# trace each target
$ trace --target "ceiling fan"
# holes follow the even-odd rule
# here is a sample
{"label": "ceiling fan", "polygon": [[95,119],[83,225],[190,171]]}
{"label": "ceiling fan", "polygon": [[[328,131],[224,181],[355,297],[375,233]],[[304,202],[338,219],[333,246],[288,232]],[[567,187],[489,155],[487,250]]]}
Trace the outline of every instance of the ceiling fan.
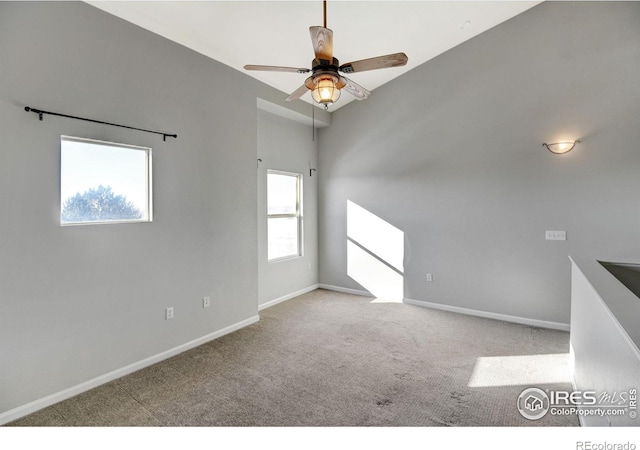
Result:
{"label": "ceiling fan", "polygon": [[338,60],[333,55],[333,31],[327,28],[326,11],[326,0],[323,3],[324,17],[324,26],[313,26],[309,28],[315,56],[311,64],[312,69],[291,67],[256,65],[244,65],[245,70],[286,72],[305,73],[312,73],[305,81],[303,85],[286,98],[287,101],[298,99],[308,91],[311,91],[313,100],[328,109],[328,105],[338,101],[342,88],[360,100],[366,99],[370,94],[366,89],[342,75],[338,72],[349,74],[378,69],[403,66],[407,64],[408,59],[405,53],[396,53],[347,63],[340,65]]}

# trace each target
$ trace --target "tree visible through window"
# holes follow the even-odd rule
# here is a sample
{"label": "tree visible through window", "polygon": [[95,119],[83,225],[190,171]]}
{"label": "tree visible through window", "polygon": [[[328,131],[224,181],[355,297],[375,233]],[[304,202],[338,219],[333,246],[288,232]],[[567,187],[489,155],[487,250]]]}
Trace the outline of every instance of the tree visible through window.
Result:
{"label": "tree visible through window", "polygon": [[302,175],[273,171],[267,171],[267,199],[268,221],[268,260],[271,261],[284,258],[302,256]]}
{"label": "tree visible through window", "polygon": [[99,222],[119,220],[134,220],[142,218],[142,212],[130,201],[124,196],[114,194],[111,187],[99,185],[96,189],[91,188],[82,194],[78,193],[64,201],[61,217],[64,223],[75,222]]}
{"label": "tree visible through window", "polygon": [[151,149],[120,144],[61,136],[61,224],[72,224],[151,221]]}

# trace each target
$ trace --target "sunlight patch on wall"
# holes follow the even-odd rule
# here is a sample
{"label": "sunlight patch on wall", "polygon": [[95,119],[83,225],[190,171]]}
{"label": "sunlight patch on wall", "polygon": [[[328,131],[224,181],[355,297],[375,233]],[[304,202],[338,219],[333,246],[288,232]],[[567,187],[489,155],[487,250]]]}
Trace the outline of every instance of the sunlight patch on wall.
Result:
{"label": "sunlight patch on wall", "polygon": [[562,383],[571,383],[568,364],[569,360],[569,354],[557,354],[527,355],[483,357],[477,358],[473,372],[468,383],[468,387],[526,386],[536,386],[541,384]]}
{"label": "sunlight patch on wall", "polygon": [[403,285],[404,281],[402,275],[391,268],[349,240],[347,243],[347,267],[348,275],[375,296],[377,302],[383,301],[390,302],[402,302],[403,298]]}
{"label": "sunlight patch on wall", "polygon": [[404,272],[404,232],[363,208],[356,204],[348,200],[347,203],[347,234],[348,238],[355,242],[386,263],[401,272]]}
{"label": "sunlight patch on wall", "polygon": [[377,298],[372,302],[391,302],[402,303],[404,296],[404,232],[351,201],[347,201],[347,274]]}

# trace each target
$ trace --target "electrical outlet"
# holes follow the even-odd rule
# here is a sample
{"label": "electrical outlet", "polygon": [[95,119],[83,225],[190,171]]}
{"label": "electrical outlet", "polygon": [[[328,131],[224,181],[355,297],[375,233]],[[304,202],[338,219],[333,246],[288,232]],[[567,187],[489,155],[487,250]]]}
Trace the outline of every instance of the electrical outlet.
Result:
{"label": "electrical outlet", "polygon": [[203,308],[208,308],[210,305],[210,297],[208,296],[204,296],[202,300],[202,304]]}
{"label": "electrical outlet", "polygon": [[556,240],[565,241],[566,239],[566,231],[551,231],[547,230],[545,233],[545,239],[548,240]]}
{"label": "electrical outlet", "polygon": [[427,282],[432,282],[433,280],[432,274],[427,272],[426,277]]}
{"label": "electrical outlet", "polygon": [[172,307],[168,307],[170,308],[166,308],[166,320],[169,320],[174,318],[174,308]]}

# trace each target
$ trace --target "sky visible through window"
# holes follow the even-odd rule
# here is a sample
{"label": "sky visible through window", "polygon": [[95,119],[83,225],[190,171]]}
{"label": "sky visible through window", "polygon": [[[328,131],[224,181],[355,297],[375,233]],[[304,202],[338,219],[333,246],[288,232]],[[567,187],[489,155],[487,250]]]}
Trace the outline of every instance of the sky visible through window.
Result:
{"label": "sky visible through window", "polygon": [[271,260],[300,255],[300,244],[299,203],[300,174],[268,173],[267,178],[268,237],[268,259]]}
{"label": "sky visible through window", "polygon": [[97,190],[101,185],[105,188],[110,187],[114,195],[123,197],[142,213],[143,220],[148,220],[148,184],[147,153],[149,149],[134,147],[128,147],[107,143],[80,140],[63,137],[61,141],[61,208],[67,200],[79,194],[83,194],[92,189]]}
{"label": "sky visible through window", "polygon": [[297,210],[297,185],[298,179],[297,175],[290,175],[284,174],[268,173],[268,185],[267,189],[268,199],[268,214],[295,214]]}

